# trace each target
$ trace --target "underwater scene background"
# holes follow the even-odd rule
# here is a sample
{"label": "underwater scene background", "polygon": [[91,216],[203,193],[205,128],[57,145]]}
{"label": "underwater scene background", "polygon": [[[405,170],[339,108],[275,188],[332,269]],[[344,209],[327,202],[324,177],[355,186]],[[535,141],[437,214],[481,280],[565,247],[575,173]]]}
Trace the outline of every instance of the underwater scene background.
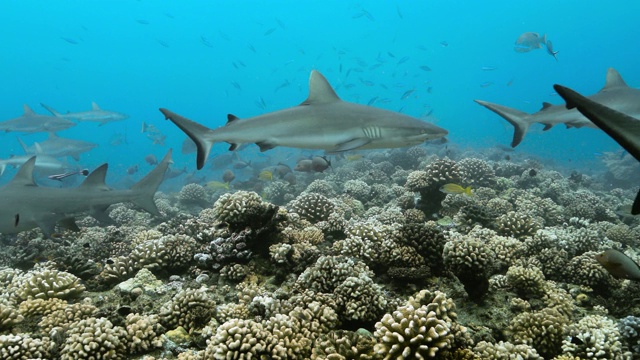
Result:
{"label": "underwater scene background", "polygon": [[[107,208],[72,214],[80,231],[58,226],[52,233],[39,223],[34,229],[0,235],[0,359],[424,359],[630,359],[640,357],[639,220],[628,212],[637,192],[640,167],[635,159],[599,129],[533,124],[519,146],[511,147],[514,128],[509,122],[473,101],[484,100],[529,113],[539,112],[543,103],[564,104],[551,85],[562,84],[589,96],[601,90],[611,67],[634,89],[640,84],[637,14],[640,3],[625,1],[481,1],[6,1],[0,4],[4,55],[0,57],[0,121],[22,117],[25,103],[36,114],[68,117],[74,125],[56,132],[57,137],[93,143],[82,150],[79,144],[51,145],[47,125],[31,133],[0,124],[0,183],[7,186],[17,173],[17,158],[36,155],[36,183],[50,189],[75,189],[93,169],[108,162],[106,184],[113,189],[128,189],[159,165],[169,149],[173,149],[171,165],[155,197],[156,215],[124,201]],[[228,143],[216,143],[203,170],[196,170],[195,145],[157,110],[166,107],[212,129],[224,126],[230,113],[242,119],[298,105],[308,97],[310,71],[321,71],[342,100],[406,114],[447,129],[446,142],[436,140],[408,148],[363,150],[328,155],[322,151],[279,147],[262,152],[253,143],[231,153]],[[21,215],[6,207],[0,214],[17,227]],[[36,209],[39,200],[24,192],[26,204]],[[83,120],[77,111],[103,117],[97,120]]]}

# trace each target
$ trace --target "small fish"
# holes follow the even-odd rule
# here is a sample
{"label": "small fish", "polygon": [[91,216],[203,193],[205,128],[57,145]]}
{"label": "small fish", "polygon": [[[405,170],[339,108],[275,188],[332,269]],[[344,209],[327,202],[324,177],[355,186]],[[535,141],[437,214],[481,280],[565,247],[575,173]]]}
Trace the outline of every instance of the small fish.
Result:
{"label": "small fish", "polygon": [[229,185],[230,184],[217,181],[208,181],[204,186],[212,190],[218,190],[222,189],[229,190]]}
{"label": "small fish", "polygon": [[257,101],[256,99],[256,106],[262,109],[266,109],[266,103],[264,99],[260,96],[259,97]]}
{"label": "small fish", "polygon": [[79,44],[80,43],[76,40],[72,38],[68,37],[62,37],[60,38],[70,44],[75,45]]}
{"label": "small fish", "polygon": [[441,41],[440,44],[442,47],[448,47],[449,43],[446,41]]}
{"label": "small fish", "polygon": [[411,58],[408,56],[406,56],[402,58],[397,62],[397,65],[400,65],[408,61]]}
{"label": "small fish", "polygon": [[510,155],[505,155],[504,159],[508,161],[512,160],[511,159]]}
{"label": "small fish", "polygon": [[147,136],[147,138],[151,140],[153,145],[158,145],[163,146],[165,145],[165,141],[167,136],[161,133],[148,133]]}
{"label": "small fish", "polygon": [[158,161],[155,155],[151,154],[150,154],[146,156],[145,156],[144,160],[150,165],[157,165],[158,163]]}
{"label": "small fish", "polygon": [[509,87],[513,84],[514,80],[514,78],[511,78],[506,85]]}
{"label": "small fish", "polygon": [[481,89],[482,88],[485,88],[490,86],[493,85],[493,82],[489,81],[485,82],[484,82],[480,84]]}
{"label": "small fish", "polygon": [[141,131],[143,133],[150,133],[154,134],[161,133],[161,131],[156,127],[152,124],[147,124],[147,123],[143,121]]}
{"label": "small fish", "polygon": [[282,177],[282,179],[291,185],[295,185],[297,181],[295,174],[294,174],[291,172]]}
{"label": "small fish", "polygon": [[411,96],[415,91],[415,89],[410,89],[406,91],[405,91],[401,97],[401,100],[404,100]]}
{"label": "small fish", "polygon": [[432,71],[432,70],[429,66],[425,65],[421,65],[423,66],[420,66],[420,69],[427,72]]}
{"label": "small fish", "polygon": [[235,169],[243,169],[250,166],[251,165],[251,161],[247,162],[240,160],[234,164],[233,167]]}
{"label": "small fish", "polygon": [[375,85],[375,83],[371,81],[362,79],[360,79],[361,83],[366,86],[369,86],[370,87]]}
{"label": "small fish", "polygon": [[310,159],[302,159],[297,162],[297,163],[293,170],[295,171],[302,172],[311,172],[312,170],[312,160]]}
{"label": "small fish", "polygon": [[273,28],[271,28],[266,31],[265,30],[264,36],[267,36],[271,34],[277,30],[277,28],[275,27]]}
{"label": "small fish", "polygon": [[109,140],[109,144],[112,146],[117,146],[123,144],[128,144],[126,139],[126,135],[121,133],[117,133],[113,135],[112,135]]}
{"label": "small fish", "polygon": [[248,44],[247,46],[252,52],[257,53],[257,52],[255,48],[252,44]]}
{"label": "small fish", "polygon": [[528,173],[530,177],[535,177],[537,175],[537,171],[534,169],[530,169]]}
{"label": "small fish", "polygon": [[200,38],[202,44],[210,48],[212,48],[214,47],[212,43],[210,42],[208,38],[203,35]]}
{"label": "small fish", "polygon": [[286,26],[285,26],[284,22],[277,18],[275,20],[280,28],[284,30],[286,30]]}
{"label": "small fish", "polygon": [[345,158],[348,161],[355,161],[359,160],[363,158],[363,155],[361,154],[353,154],[351,155],[346,155]]}
{"label": "small fish", "polygon": [[261,180],[268,181],[272,181],[273,179],[273,174],[271,171],[267,170],[264,170],[259,173],[258,178]]}
{"label": "small fish", "polygon": [[88,169],[82,169],[82,170],[67,172],[61,174],[49,175],[48,178],[52,180],[55,180],[62,181],[62,179],[75,175],[81,175],[86,176],[90,173]]}
{"label": "small fish", "polygon": [[317,172],[322,172],[331,166],[331,162],[324,156],[315,156],[311,158],[312,164],[312,171]]}
{"label": "small fish", "polygon": [[369,106],[372,106],[377,101],[378,97],[379,96],[376,96],[372,98],[368,101],[367,105]]}
{"label": "small fish", "polygon": [[274,93],[286,87],[290,86],[290,83],[286,78],[285,81],[277,87],[274,91]]}
{"label": "small fish", "polygon": [[472,191],[471,186],[469,186],[465,188],[457,184],[452,183],[448,183],[440,187],[439,191],[440,191],[446,194],[465,194],[469,196],[473,195],[472,194]]}
{"label": "small fish", "polygon": [[235,81],[231,81],[231,83],[236,89],[241,90],[242,90],[242,89],[239,83]]}
{"label": "small fish", "polygon": [[545,44],[548,55],[549,54],[554,57],[555,60],[558,61],[557,57],[558,51],[554,51],[553,48],[552,42],[549,40],[547,40]]}
{"label": "small fish", "polygon": [[541,48],[541,44],[546,44],[546,35],[541,36],[537,33],[533,32],[525,32],[519,36],[515,43],[514,51],[521,53],[529,52],[529,51]]}
{"label": "small fish", "polygon": [[126,171],[128,175],[132,175],[138,172],[138,165],[136,164],[137,165],[133,165],[128,168],[127,169]]}
{"label": "small fish", "polygon": [[143,25],[148,25],[150,24],[148,20],[142,19],[136,19],[136,22]]}
{"label": "small fish", "polygon": [[484,71],[493,71],[497,69],[496,67],[488,66],[485,66],[481,67],[481,70]]}
{"label": "small fish", "polygon": [[170,48],[170,46],[167,42],[163,40],[157,39],[157,42],[162,46],[166,48]]}
{"label": "small fish", "polygon": [[615,249],[609,249],[599,254],[595,255],[595,259],[614,277],[620,279],[627,279],[636,281],[640,281],[640,268],[636,262],[625,254]]}
{"label": "small fish", "polygon": [[233,171],[226,169],[228,170],[225,170],[222,176],[223,183],[224,182],[228,184],[235,179],[236,176],[235,175],[233,172]]}
{"label": "small fish", "polygon": [[292,173],[292,169],[287,165],[283,163],[279,163],[275,166],[274,170],[275,174],[277,174],[279,177],[284,178],[287,174]]}

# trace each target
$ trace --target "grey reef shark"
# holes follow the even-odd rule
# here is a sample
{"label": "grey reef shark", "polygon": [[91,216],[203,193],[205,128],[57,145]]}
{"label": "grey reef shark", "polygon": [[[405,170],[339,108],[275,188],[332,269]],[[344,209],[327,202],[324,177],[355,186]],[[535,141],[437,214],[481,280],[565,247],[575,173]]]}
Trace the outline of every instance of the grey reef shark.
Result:
{"label": "grey reef shark", "polygon": [[195,142],[197,147],[197,168],[202,169],[213,144],[217,142],[226,142],[231,144],[229,150],[234,150],[244,143],[256,143],[262,152],[280,146],[308,149],[320,149],[330,153],[337,153],[352,150],[406,147],[422,143],[428,140],[442,138],[448,134],[447,130],[430,123],[399,113],[343,101],[337,95],[329,83],[320,72],[314,70],[310,73],[308,98],[298,106],[272,112],[241,120],[230,113],[226,125],[215,129],[208,128],[164,108],[160,109],[164,116],[175,124]]}
{"label": "grey reef shark", "polygon": [[0,122],[0,131],[11,132],[36,133],[39,132],[52,132],[64,130],[77,124],[69,120],[48,115],[43,115],[35,113],[26,103],[23,107],[24,111],[23,115],[16,118]]}
{"label": "grey reef shark", "polygon": [[[640,161],[640,117],[638,117],[640,108],[640,90],[635,90],[637,93],[634,116],[622,112],[586,97],[568,88],[555,84],[554,88],[557,92],[566,102],[567,109],[576,109],[617,142],[637,160]],[[640,192],[639,191],[631,208],[631,215],[640,214]],[[625,109],[630,110],[627,106]]]}
{"label": "grey reef shark", "polygon": [[[576,127],[576,128],[585,127],[598,128],[576,109],[568,109],[563,105],[553,105],[544,101],[541,111],[531,114],[501,105],[479,100],[474,101],[501,116],[514,126],[514,134],[511,146],[516,147],[523,139],[531,125],[535,123],[544,124],[545,131],[558,124],[565,124],[567,128]],[[588,99],[629,115],[636,117],[640,116],[640,90],[629,87],[615,69],[611,68],[607,71],[605,86],[598,92],[588,97]]]}
{"label": "grey reef shark", "polygon": [[15,177],[7,184],[0,188],[0,196],[2,203],[0,210],[0,234],[11,234],[39,227],[47,237],[53,234],[56,225],[77,231],[78,227],[75,222],[75,216],[86,212],[99,221],[108,223],[112,222],[106,211],[110,205],[123,202],[131,202],[146,211],[155,215],[159,213],[154,201],[155,192],[163,180],[166,171],[171,161],[171,150],[169,150],[160,163],[142,179],[129,189],[123,190],[115,190],[108,187],[105,183],[108,164],[103,164],[89,174],[82,184],[75,188],[61,188],[39,187],[34,180],[33,173],[36,160],[36,156],[31,157],[25,164],[20,167]]}
{"label": "grey reef shark", "polygon": [[100,108],[95,102],[92,102],[92,109],[88,111],[60,113],[51,107],[41,103],[41,106],[51,113],[54,117],[82,122],[97,122],[100,126],[110,122],[119,121],[127,119],[128,115],[121,113]]}

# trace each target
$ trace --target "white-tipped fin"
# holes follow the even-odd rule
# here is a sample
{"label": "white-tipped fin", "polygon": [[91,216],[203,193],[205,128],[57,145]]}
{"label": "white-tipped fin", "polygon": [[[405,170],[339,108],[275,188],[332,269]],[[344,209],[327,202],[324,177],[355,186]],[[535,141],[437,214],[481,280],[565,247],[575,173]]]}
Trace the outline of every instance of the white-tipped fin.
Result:
{"label": "white-tipped fin", "polygon": [[102,109],[94,102],[92,102],[92,110],[94,111],[98,111]]}

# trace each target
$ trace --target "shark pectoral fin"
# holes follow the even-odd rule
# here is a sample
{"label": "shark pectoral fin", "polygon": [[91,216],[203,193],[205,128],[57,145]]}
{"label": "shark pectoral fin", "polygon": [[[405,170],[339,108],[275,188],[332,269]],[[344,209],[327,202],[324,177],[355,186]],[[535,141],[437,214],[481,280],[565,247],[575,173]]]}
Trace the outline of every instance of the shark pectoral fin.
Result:
{"label": "shark pectoral fin", "polygon": [[71,156],[75,161],[79,161],[80,160],[80,156],[78,155],[71,155]]}
{"label": "shark pectoral fin", "polygon": [[76,223],[75,218],[71,217],[63,219],[62,220],[58,222],[61,226],[69,230],[76,232],[80,231],[80,229]]}
{"label": "shark pectoral fin", "polygon": [[229,143],[230,145],[228,150],[230,151],[234,151],[243,144],[237,143]]}
{"label": "shark pectoral fin", "polygon": [[107,224],[111,224],[114,222],[112,218],[110,218],[106,211],[108,208],[108,206],[104,207],[95,207],[90,210],[90,215],[97,220],[102,223]]}
{"label": "shark pectoral fin", "polygon": [[555,125],[553,124],[544,124],[544,126],[543,131],[547,131],[553,127]]}
{"label": "shark pectoral fin", "polygon": [[52,218],[48,218],[50,219],[41,219],[35,222],[44,234],[46,238],[50,238],[52,234],[56,233],[55,232],[55,228],[56,222],[57,221]]}
{"label": "shark pectoral fin", "polygon": [[370,143],[371,139],[363,137],[361,138],[354,138],[342,143],[338,144],[332,149],[326,152],[327,154],[342,152],[357,149]]}
{"label": "shark pectoral fin", "polygon": [[274,148],[278,145],[272,143],[268,141],[265,141],[261,142],[256,142],[256,144],[259,148],[261,152],[263,152]]}

